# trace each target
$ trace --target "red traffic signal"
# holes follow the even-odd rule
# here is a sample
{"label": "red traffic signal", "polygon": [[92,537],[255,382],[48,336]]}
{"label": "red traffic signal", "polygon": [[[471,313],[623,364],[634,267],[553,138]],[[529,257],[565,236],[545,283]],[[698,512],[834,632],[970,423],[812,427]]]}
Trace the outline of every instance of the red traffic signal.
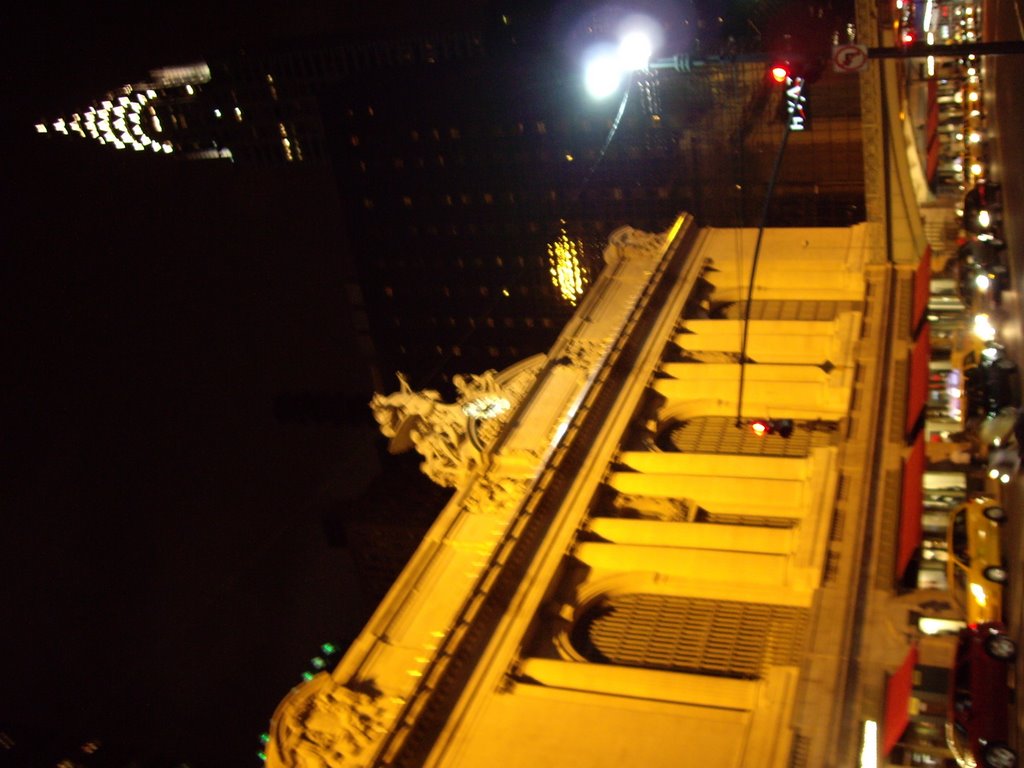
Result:
{"label": "red traffic signal", "polygon": [[794,426],[793,420],[789,419],[754,419],[749,424],[750,428],[756,436],[761,437],[768,435],[777,435],[784,438],[789,438],[793,432]]}
{"label": "red traffic signal", "polygon": [[781,85],[785,84],[791,76],[791,68],[788,62],[780,62],[771,66],[768,73],[771,81],[776,84]]}

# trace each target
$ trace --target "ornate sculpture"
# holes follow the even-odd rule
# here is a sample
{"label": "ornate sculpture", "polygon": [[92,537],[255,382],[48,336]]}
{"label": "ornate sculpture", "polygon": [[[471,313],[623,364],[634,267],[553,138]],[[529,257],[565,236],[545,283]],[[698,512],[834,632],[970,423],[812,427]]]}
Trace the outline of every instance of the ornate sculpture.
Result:
{"label": "ornate sculpture", "polygon": [[364,690],[338,684],[323,671],[301,687],[296,688],[282,704],[274,718],[275,725],[268,751],[268,765],[287,766],[291,768],[324,768],[328,766],[351,766],[363,764],[376,743],[386,732],[396,713],[397,705],[388,706],[386,698],[371,687],[363,686]]}
{"label": "ornate sculpture", "polygon": [[506,419],[512,405],[510,395],[499,381],[495,371],[490,370],[480,375],[456,375],[453,381],[459,396],[457,403],[445,403],[436,390],[413,391],[402,373],[397,373],[400,390],[388,395],[374,394],[370,406],[383,434],[391,439],[389,450],[395,454],[414,448],[425,458],[421,466],[426,475],[441,486],[456,487],[476,467],[483,447],[478,440],[477,422]]}
{"label": "ornate sculpture", "polygon": [[647,232],[630,227],[625,226],[616,230],[610,235],[603,255],[606,263],[611,264],[617,262],[620,257],[631,253],[635,255],[639,253],[651,260],[659,259],[666,243],[665,235]]}

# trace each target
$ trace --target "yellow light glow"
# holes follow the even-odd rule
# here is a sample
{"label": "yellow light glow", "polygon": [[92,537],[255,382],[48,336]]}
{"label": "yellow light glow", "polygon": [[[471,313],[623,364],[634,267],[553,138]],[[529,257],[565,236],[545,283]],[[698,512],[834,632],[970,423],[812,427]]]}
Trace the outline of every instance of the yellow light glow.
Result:
{"label": "yellow light glow", "polygon": [[871,720],[864,721],[862,744],[862,748],[860,756],[860,763],[861,768],[876,768],[878,763],[877,759],[878,753],[878,727],[876,722]]}
{"label": "yellow light glow", "polygon": [[984,587],[977,583],[971,582],[969,588],[972,595],[979,606],[984,608],[987,604],[987,596]]}
{"label": "yellow light glow", "polygon": [[581,257],[585,254],[582,241],[569,239],[563,223],[560,236],[548,245],[549,269],[553,285],[559,289],[561,297],[574,307],[585,286],[589,283],[589,275],[587,270],[581,263]]}
{"label": "yellow light glow", "polygon": [[678,233],[683,223],[684,219],[681,216],[677,218],[672,227],[667,234],[666,239],[666,243],[671,243],[674,238]]}
{"label": "yellow light glow", "polygon": [[983,313],[975,316],[973,322],[973,334],[983,341],[991,341],[995,339],[996,334],[996,330],[987,314]]}

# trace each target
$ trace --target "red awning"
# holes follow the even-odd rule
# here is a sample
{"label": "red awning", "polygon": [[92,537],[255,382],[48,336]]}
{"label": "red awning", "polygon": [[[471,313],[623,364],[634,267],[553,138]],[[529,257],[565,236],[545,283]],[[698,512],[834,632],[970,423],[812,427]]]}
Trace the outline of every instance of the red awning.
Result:
{"label": "red awning", "polygon": [[932,255],[930,245],[926,245],[918,266],[915,272],[913,292],[913,306],[911,322],[911,331],[915,338],[919,338],[928,304],[929,297],[932,262]]}
{"label": "red awning", "polygon": [[940,157],[941,143],[938,139],[934,139],[927,147],[926,170],[926,177],[929,184],[934,184]]}
{"label": "red awning", "polygon": [[917,662],[917,647],[912,646],[901,666],[887,678],[885,716],[883,727],[883,754],[888,755],[901,737],[909,721],[909,704],[913,689],[914,668]]}
{"label": "red awning", "polygon": [[925,455],[924,434],[922,430],[904,462],[902,480],[902,496],[896,568],[896,578],[902,577],[922,537],[923,491],[922,480],[925,467]]}
{"label": "red awning", "polygon": [[907,409],[905,430],[908,440],[911,436],[924,409],[927,397],[930,356],[929,330],[927,321],[922,326],[914,343],[910,356],[910,366],[907,396]]}

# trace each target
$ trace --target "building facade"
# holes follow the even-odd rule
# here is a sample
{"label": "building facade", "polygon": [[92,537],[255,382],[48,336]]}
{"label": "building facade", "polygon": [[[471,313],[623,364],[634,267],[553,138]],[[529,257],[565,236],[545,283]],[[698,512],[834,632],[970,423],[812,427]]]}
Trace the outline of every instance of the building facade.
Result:
{"label": "building facade", "polygon": [[[548,354],[501,374],[463,379],[455,404],[408,388],[374,399],[375,415],[394,446],[415,448],[424,458],[423,471],[456,491],[370,623],[339,665],[291,691],[273,716],[267,765],[678,765],[695,755],[712,766],[849,765],[860,748],[859,722],[865,700],[850,671],[862,635],[864,538],[857,534],[872,518],[873,488],[883,467],[872,453],[890,404],[877,394],[887,373],[891,318],[912,275],[872,261],[866,227],[767,230],[754,280],[750,279],[758,232],[750,229],[699,229],[688,216],[662,235],[620,229],[605,250],[606,268]],[[898,665],[908,649],[903,641],[876,644],[874,666]],[[792,422],[792,432],[759,436],[749,427],[757,419]],[[748,333],[745,363],[740,365],[745,325]]]}

